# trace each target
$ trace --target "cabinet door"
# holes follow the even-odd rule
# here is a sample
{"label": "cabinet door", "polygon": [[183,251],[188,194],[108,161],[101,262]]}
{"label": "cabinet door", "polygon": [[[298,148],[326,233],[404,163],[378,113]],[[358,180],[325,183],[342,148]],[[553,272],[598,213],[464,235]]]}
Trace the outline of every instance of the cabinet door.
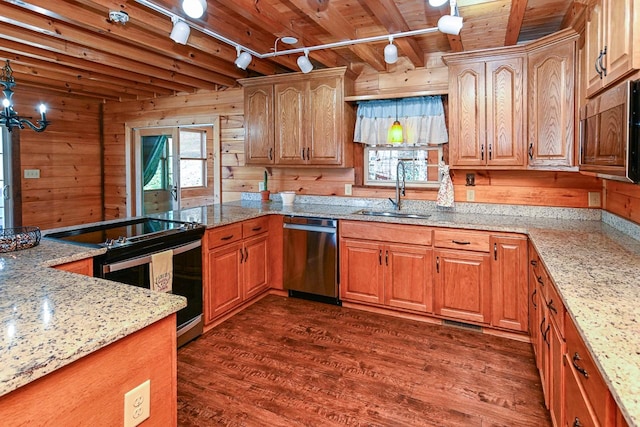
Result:
{"label": "cabinet door", "polygon": [[268,233],[261,233],[263,234],[244,240],[244,255],[241,259],[243,264],[244,292],[244,298],[247,299],[255,295],[268,288]]}
{"label": "cabinet door", "polygon": [[450,113],[449,120],[450,152],[450,160],[451,166],[484,166],[486,162],[486,126],[485,103],[485,65],[483,61],[467,64],[455,64],[449,65],[449,103]]}
{"label": "cabinet door", "polygon": [[347,239],[340,240],[340,295],[342,299],[378,304],[383,303],[383,291],[384,281],[382,264],[383,254],[383,246],[373,242]]}
{"label": "cabinet door", "polygon": [[553,426],[564,426],[564,386],[563,357],[565,350],[564,340],[559,331],[557,325],[552,321],[548,335],[549,347],[549,370],[548,374],[549,378],[549,409]]}
{"label": "cabinet door", "polygon": [[524,166],[524,149],[523,145],[524,137],[524,84],[523,69],[524,57],[503,58],[486,63],[486,139],[485,154],[488,166]]}
{"label": "cabinet door", "polygon": [[605,18],[602,1],[598,1],[591,6],[587,12],[587,20],[585,28],[585,62],[584,66],[586,73],[586,95],[591,96],[605,85],[597,70],[599,66],[598,63],[600,55],[605,43],[604,22]]}
{"label": "cabinet door", "polygon": [[528,100],[528,122],[529,126],[528,141],[528,167],[545,169],[559,167],[570,167],[575,165],[573,160],[575,133],[575,40],[561,43],[537,50],[528,55],[528,79],[529,83]]}
{"label": "cabinet door", "polygon": [[54,266],[56,269],[74,273],[93,277],[93,258],[89,258],[82,260],[74,261]]}
{"label": "cabinet door", "polygon": [[[275,121],[274,132],[275,144],[277,153],[276,164],[304,164],[307,156],[306,149],[305,114],[308,81],[285,83],[275,85]],[[301,151],[305,149],[304,153]]]}
{"label": "cabinet door", "polygon": [[427,247],[399,244],[393,244],[385,247],[384,254],[385,273],[384,280],[385,304],[389,306],[424,312],[433,312],[432,258],[432,249]]}
{"label": "cabinet door", "polygon": [[492,326],[519,331],[528,331],[528,310],[527,249],[527,240],[523,238],[491,236],[491,245],[493,252],[491,264]]}
{"label": "cabinet door", "polygon": [[208,276],[205,283],[205,322],[208,323],[212,321],[217,317],[227,312],[242,302],[242,273],[240,259],[243,254],[243,248],[242,243],[238,243],[227,245],[212,251],[208,255]]}
{"label": "cabinet door", "polygon": [[246,164],[273,164],[275,156],[274,150],[273,105],[273,85],[269,84],[261,86],[249,87],[244,89],[245,93],[245,123],[244,127],[245,131],[245,158]]}
{"label": "cabinet door", "polygon": [[342,160],[343,135],[342,126],[343,122],[342,107],[343,103],[341,85],[342,87],[342,77],[325,77],[318,79],[311,79],[308,103],[310,120],[309,124],[310,128],[308,137],[307,146],[310,150],[307,160],[311,164],[324,165],[322,164],[339,165]]}
{"label": "cabinet door", "polygon": [[489,254],[462,251],[444,250],[436,250],[434,254],[436,258],[435,301],[435,313],[441,315],[461,320],[465,320],[480,323],[489,323],[491,307]]}
{"label": "cabinet door", "polygon": [[571,367],[571,354],[565,354],[564,363],[565,394],[566,398],[564,401],[564,416],[566,421],[565,425],[570,426],[599,426],[600,424],[587,401],[578,383],[577,375]]}
{"label": "cabinet door", "polygon": [[[633,69],[634,65],[633,61],[638,59],[633,57],[634,36],[637,44],[637,34],[634,34],[634,0],[603,0],[605,4],[606,36],[606,44],[607,52],[605,57],[606,69],[606,83],[614,81],[622,77]],[[640,7],[636,0],[635,7]]]}

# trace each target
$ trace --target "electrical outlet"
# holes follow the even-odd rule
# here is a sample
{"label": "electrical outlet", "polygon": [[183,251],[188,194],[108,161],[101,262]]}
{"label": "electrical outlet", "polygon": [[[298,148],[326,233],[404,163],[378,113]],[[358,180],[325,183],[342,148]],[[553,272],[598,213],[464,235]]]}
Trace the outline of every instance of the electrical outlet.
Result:
{"label": "electrical outlet", "polygon": [[25,169],[24,172],[24,178],[27,179],[36,179],[40,178],[40,170],[38,169]]}
{"label": "electrical outlet", "polygon": [[124,427],[135,427],[150,417],[150,380],[147,380],[124,395]]}
{"label": "electrical outlet", "polygon": [[591,207],[600,207],[601,205],[601,193],[599,192],[588,192],[588,206]]}
{"label": "electrical outlet", "polygon": [[350,196],[352,195],[352,184],[345,184],[345,188],[344,191],[345,195]]}
{"label": "electrical outlet", "polygon": [[468,202],[472,202],[475,201],[475,190],[468,189],[466,192],[466,199]]}

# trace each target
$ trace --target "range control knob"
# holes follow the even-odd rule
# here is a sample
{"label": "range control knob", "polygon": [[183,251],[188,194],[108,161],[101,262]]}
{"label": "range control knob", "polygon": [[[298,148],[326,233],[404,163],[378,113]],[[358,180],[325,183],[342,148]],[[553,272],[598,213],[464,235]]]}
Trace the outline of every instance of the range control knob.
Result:
{"label": "range control knob", "polygon": [[118,236],[117,243],[124,244],[126,241],[127,240],[125,236],[120,236],[119,238]]}
{"label": "range control knob", "polygon": [[108,247],[110,247],[114,244],[114,240],[109,238],[107,238],[104,244]]}

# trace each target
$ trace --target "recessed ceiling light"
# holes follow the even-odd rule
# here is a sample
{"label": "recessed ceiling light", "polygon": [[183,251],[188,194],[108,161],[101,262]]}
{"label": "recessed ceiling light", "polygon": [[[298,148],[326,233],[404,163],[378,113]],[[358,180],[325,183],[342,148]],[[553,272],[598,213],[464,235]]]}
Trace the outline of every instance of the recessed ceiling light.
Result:
{"label": "recessed ceiling light", "polygon": [[290,36],[285,36],[280,39],[283,43],[288,44],[294,44],[298,42],[298,40],[296,37]]}

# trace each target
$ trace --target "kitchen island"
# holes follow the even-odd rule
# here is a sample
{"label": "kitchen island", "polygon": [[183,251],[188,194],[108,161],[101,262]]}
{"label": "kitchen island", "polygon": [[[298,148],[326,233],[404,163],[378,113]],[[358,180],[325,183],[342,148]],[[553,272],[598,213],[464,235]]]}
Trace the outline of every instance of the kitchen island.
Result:
{"label": "kitchen island", "polygon": [[[266,203],[248,200],[163,213],[160,218],[201,222],[212,228],[272,214],[283,215],[319,216],[372,222],[389,222],[448,228],[516,233],[528,235],[557,288],[570,316],[594,358],[598,368],[623,415],[630,425],[640,425],[640,356],[637,350],[640,346],[640,282],[640,242],[601,220],[601,214],[570,209],[548,208],[546,212],[556,212],[559,219],[523,214],[522,209],[509,207],[480,213],[456,213],[432,208],[419,208],[418,213],[431,215],[425,219],[387,218],[357,214],[359,210],[370,205],[341,200],[330,203],[321,198],[307,200],[300,198],[301,202],[287,207],[273,201]],[[6,284],[21,284],[20,276],[32,266],[52,283],[67,279],[81,282],[86,286],[95,286],[105,281],[73,276],[42,267],[53,263],[37,257],[38,252],[25,251],[13,259],[6,259],[9,268],[0,272],[3,283],[2,293]],[[29,381],[31,364],[25,362],[12,373],[21,380],[4,377],[5,393]],[[59,253],[64,249],[44,240],[39,251],[50,248]],[[13,312],[10,305],[2,305],[3,319]],[[75,259],[81,259],[82,250],[65,249],[74,252]],[[33,345],[38,346],[37,333],[32,334]],[[59,257],[55,264],[73,260]],[[113,291],[116,295],[122,285],[116,285]],[[15,301],[20,301],[18,294],[11,294]],[[135,290],[145,296],[149,291]],[[120,334],[128,328],[121,324]],[[63,364],[56,360],[51,367]],[[164,315],[156,312],[152,317]],[[156,295],[147,298],[163,298]],[[82,298],[76,304],[83,304]]]}

